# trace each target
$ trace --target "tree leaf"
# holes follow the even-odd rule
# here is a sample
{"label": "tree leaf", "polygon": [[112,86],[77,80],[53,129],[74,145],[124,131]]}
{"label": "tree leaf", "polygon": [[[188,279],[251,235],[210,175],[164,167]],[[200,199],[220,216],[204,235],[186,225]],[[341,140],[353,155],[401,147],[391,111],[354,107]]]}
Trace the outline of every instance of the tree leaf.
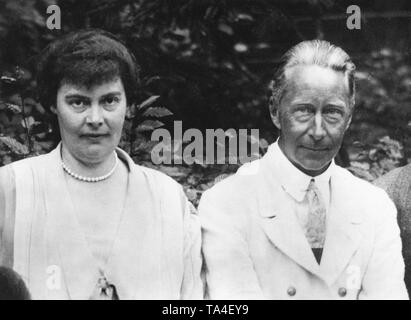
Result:
{"label": "tree leaf", "polygon": [[22,112],[22,108],[18,105],[9,103],[5,103],[6,106],[8,110],[12,111],[14,114],[18,114]]}
{"label": "tree leaf", "polygon": [[7,76],[3,76],[0,78],[2,82],[9,84],[14,83],[18,80],[13,77]]}
{"label": "tree leaf", "polygon": [[239,13],[238,15],[237,13],[236,20],[251,21],[249,22],[254,21],[254,19],[251,15],[243,13]]}
{"label": "tree leaf", "polygon": [[[33,120],[35,119],[31,116],[30,116],[25,119],[21,120],[21,124],[23,128],[24,128],[31,130],[33,126],[35,126],[41,124],[40,122]],[[26,124],[27,126],[27,128],[26,128]]]}
{"label": "tree leaf", "polygon": [[151,107],[145,111],[143,115],[147,117],[156,117],[158,118],[173,115],[173,113],[166,108],[162,107]]}
{"label": "tree leaf", "polygon": [[234,32],[233,31],[232,27],[224,23],[220,23],[218,26],[218,28],[220,31],[229,35],[233,35]]}
{"label": "tree leaf", "polygon": [[145,120],[138,126],[136,130],[140,132],[143,131],[151,131],[164,125],[165,124],[160,121],[156,120]]}
{"label": "tree leaf", "polygon": [[160,96],[159,95],[155,95],[153,96],[152,96],[147,99],[140,104],[136,106],[138,110],[143,110],[149,106],[157,100]]}
{"label": "tree leaf", "polygon": [[25,155],[29,154],[29,151],[27,147],[19,142],[15,139],[7,136],[0,136],[0,141],[8,147],[9,147],[11,151],[17,154]]}

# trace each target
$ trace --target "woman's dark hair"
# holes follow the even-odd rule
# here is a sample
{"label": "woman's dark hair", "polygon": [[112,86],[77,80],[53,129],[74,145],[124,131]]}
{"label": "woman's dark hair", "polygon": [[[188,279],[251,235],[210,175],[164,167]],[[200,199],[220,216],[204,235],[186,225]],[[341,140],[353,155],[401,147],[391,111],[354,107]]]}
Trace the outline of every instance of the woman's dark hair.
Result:
{"label": "woman's dark hair", "polygon": [[0,266],[0,300],[30,300],[30,294],[24,282],[20,276],[15,272],[11,269],[4,267]]}
{"label": "woman's dark hair", "polygon": [[108,81],[113,80],[117,77],[121,79],[124,87],[128,105],[135,103],[137,93],[139,85],[139,68],[133,55],[120,40],[110,33],[99,29],[87,29],[70,33],[51,43],[42,51],[38,61],[37,72],[37,81],[38,93],[40,102],[45,109],[50,110],[50,107],[56,105],[57,92],[63,82],[89,88],[94,85],[98,85]]}

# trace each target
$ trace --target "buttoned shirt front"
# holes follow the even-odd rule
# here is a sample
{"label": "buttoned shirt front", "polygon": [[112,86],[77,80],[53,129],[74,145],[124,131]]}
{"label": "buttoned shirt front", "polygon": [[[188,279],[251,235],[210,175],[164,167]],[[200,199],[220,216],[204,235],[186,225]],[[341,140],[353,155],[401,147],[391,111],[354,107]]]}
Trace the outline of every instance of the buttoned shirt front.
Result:
{"label": "buttoned shirt front", "polygon": [[303,230],[307,224],[309,207],[308,200],[305,198],[310,181],[313,179],[320,193],[321,200],[325,205],[326,211],[329,211],[331,195],[331,180],[335,165],[333,159],[325,171],[318,176],[312,177],[306,174],[293,165],[283,152],[277,142],[272,146],[271,155],[277,169],[276,176],[285,192],[287,193],[289,200],[293,203],[294,211]]}

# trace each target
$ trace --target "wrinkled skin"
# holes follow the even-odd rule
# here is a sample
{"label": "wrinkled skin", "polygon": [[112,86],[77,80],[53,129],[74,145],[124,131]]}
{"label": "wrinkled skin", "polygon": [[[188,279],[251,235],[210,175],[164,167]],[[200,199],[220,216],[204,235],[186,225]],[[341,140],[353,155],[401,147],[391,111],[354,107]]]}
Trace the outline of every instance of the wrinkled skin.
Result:
{"label": "wrinkled skin", "polygon": [[279,105],[272,114],[273,122],[280,130],[279,146],[289,160],[301,171],[311,176],[316,176],[324,172],[339,150],[345,133],[351,121],[351,107],[347,80],[343,73],[319,66],[313,65],[309,66],[297,66],[290,69],[287,75],[288,85]]}

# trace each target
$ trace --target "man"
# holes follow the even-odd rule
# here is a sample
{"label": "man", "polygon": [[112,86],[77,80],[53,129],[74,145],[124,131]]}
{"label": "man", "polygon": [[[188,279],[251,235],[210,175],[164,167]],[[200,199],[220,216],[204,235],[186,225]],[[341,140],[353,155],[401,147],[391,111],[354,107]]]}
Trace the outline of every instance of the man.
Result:
{"label": "man", "polygon": [[353,176],[346,170],[336,165],[333,160],[339,149],[345,132],[349,126],[354,105],[354,65],[345,51],[324,41],[315,40],[299,43],[285,54],[284,60],[273,82],[270,103],[270,112],[274,123],[280,130],[280,138],[270,148],[263,158],[243,167],[235,174],[204,193],[199,208],[203,229],[203,252],[205,260],[208,295],[211,299],[408,299],[404,281],[404,264],[401,252],[401,243],[394,205],[383,190]]}
{"label": "man", "polygon": [[393,201],[398,211],[398,216],[397,218],[401,232],[401,236],[403,249],[403,253],[405,264],[405,281],[409,295],[411,292],[411,164],[408,165],[395,169],[374,181],[374,184],[384,189]]}

